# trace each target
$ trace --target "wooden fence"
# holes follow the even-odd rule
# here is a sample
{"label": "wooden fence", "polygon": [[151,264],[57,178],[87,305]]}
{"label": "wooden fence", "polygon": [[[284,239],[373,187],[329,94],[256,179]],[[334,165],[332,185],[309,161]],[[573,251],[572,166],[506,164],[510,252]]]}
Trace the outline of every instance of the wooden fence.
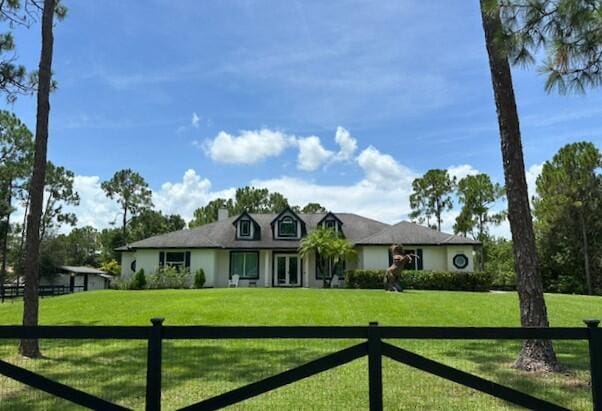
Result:
{"label": "wooden fence", "polygon": [[[536,410],[566,410],[562,406],[466,372],[387,343],[386,339],[457,340],[519,340],[532,339],[555,340],[585,340],[589,342],[591,385],[594,411],[602,411],[602,331],[597,320],[585,320],[587,327],[575,328],[403,327],[384,327],[374,323],[364,326],[163,326],[163,318],[151,319],[152,326],[0,326],[0,339],[90,339],[147,340],[146,410],[157,411],[161,409],[162,363],[163,340],[317,339],[359,339],[363,342],[330,354],[278,374],[185,407],[183,410],[215,410],[229,406],[366,356],[368,360],[367,381],[369,388],[369,409],[375,411],[383,409],[382,357],[386,357],[398,362],[517,405]],[[108,410],[126,410],[121,406],[52,380],[25,369],[0,360],[0,374],[32,387],[88,408]]]}

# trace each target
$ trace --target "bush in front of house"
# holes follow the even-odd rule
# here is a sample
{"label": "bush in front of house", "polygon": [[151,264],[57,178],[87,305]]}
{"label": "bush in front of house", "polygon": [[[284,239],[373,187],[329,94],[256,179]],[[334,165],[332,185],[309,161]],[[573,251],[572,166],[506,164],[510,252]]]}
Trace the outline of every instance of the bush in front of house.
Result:
{"label": "bush in front of house", "polygon": [[148,287],[150,289],[180,289],[191,288],[192,276],[188,269],[183,269],[179,270],[173,267],[165,267],[160,269],[155,273],[149,276]]}
{"label": "bush in front of house", "polygon": [[[403,271],[401,277],[402,288],[433,290],[462,291],[487,291],[491,289],[493,280],[491,274],[480,272],[448,272],[426,271]],[[383,289],[384,286],[383,281],[386,270],[352,270],[345,273],[345,284],[347,288],[368,289]]]}
{"label": "bush in front of house", "polygon": [[204,285],[206,281],[205,271],[201,268],[202,269],[197,270],[195,274],[194,281],[194,288],[198,289],[203,288]]}
{"label": "bush in front of house", "polygon": [[130,285],[130,289],[139,290],[146,288],[147,282],[145,273],[144,269],[139,269],[141,270],[137,271]]}

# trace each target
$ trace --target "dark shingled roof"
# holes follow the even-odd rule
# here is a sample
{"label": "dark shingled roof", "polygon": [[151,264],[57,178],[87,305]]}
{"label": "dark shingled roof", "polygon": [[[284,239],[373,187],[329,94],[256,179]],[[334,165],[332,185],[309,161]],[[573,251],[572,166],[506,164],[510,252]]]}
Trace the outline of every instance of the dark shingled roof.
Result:
{"label": "dark shingled roof", "polygon": [[434,245],[457,244],[462,244],[479,245],[479,241],[472,240],[462,236],[444,233],[411,222],[403,221],[388,227],[379,232],[356,241],[356,244],[367,245],[398,244]]}
{"label": "dark shingled roof", "polygon": [[[261,240],[236,240],[236,227],[232,224],[239,216],[232,217],[195,228],[182,230],[148,238],[117,249],[119,251],[144,248],[246,248],[256,249],[261,248],[277,249],[298,248],[299,240],[275,240],[272,235],[271,223],[278,214],[249,214],[261,228]],[[351,213],[335,213],[343,224],[343,232],[346,239],[355,244],[366,244],[375,245],[384,244],[389,245],[396,241],[405,244],[480,244],[478,242],[462,237],[438,232],[434,230],[411,223],[403,222],[393,226]],[[302,214],[297,215],[305,222],[308,231],[316,227],[319,222],[323,219],[326,213]]]}

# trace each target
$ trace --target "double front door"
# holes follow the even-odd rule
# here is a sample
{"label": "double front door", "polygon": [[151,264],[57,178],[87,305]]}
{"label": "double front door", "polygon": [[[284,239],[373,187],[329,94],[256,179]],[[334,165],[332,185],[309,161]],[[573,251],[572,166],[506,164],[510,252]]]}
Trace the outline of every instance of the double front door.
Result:
{"label": "double front door", "polygon": [[275,254],[274,286],[301,286],[301,260],[297,254]]}

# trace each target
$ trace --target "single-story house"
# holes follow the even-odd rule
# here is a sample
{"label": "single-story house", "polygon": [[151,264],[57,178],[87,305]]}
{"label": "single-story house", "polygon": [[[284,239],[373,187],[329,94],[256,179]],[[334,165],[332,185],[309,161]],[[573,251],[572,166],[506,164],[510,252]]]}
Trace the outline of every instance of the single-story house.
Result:
{"label": "single-story house", "polygon": [[113,276],[103,271],[94,268],[81,266],[58,266],[55,274],[50,276],[42,276],[40,279],[40,286],[60,286],[69,287],[72,292],[106,289],[110,287],[110,283]]}
{"label": "single-story house", "polygon": [[[186,229],[148,238],[117,249],[121,254],[122,278],[129,278],[138,270],[143,269],[147,275],[157,272],[160,267],[167,266],[186,268],[193,272],[202,268],[206,274],[206,287],[227,287],[230,278],[235,274],[240,276],[239,286],[280,287],[323,287],[323,275],[317,267],[315,254],[302,259],[297,251],[301,241],[308,232],[320,226],[331,228],[341,233],[355,248],[357,255],[354,261],[347,261],[344,269],[385,269],[392,263],[388,248],[394,243],[403,245],[406,252],[419,255],[408,269],[439,271],[473,271],[475,249],[480,246],[479,242],[461,236],[443,233],[423,226],[405,221],[391,225],[351,213],[329,213],[298,214],[289,208],[278,214],[252,214],[245,212],[237,216],[229,217],[226,210],[220,210],[218,221],[192,229]],[[327,277],[334,275],[330,266]]]}

